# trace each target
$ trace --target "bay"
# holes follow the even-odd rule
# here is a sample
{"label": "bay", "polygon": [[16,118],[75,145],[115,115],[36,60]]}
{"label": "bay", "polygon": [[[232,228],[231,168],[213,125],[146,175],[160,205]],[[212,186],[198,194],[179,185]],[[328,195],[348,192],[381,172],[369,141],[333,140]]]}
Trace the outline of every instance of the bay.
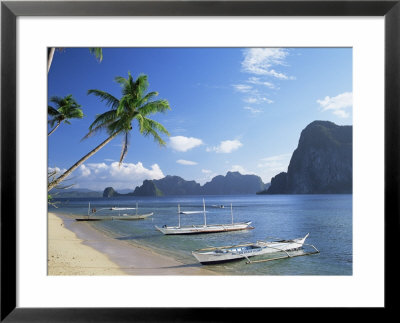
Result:
{"label": "bay", "polygon": [[[168,255],[188,265],[198,265],[191,252],[197,249],[212,246],[223,246],[276,238],[289,239],[302,237],[309,233],[306,243],[314,245],[321,252],[315,255],[285,259],[263,263],[246,264],[245,260],[206,266],[210,270],[226,275],[352,275],[353,250],[352,237],[352,195],[245,195],[225,196],[178,196],[156,197],[126,197],[86,199],[87,198],[59,199],[58,208],[49,207],[50,212],[74,215],[87,215],[89,201],[92,208],[99,209],[105,207],[135,207],[138,202],[140,214],[154,212],[153,216],[144,220],[130,221],[109,221],[91,222],[90,225],[115,239],[150,247],[161,253]],[[164,235],[155,229],[155,225],[178,225],[177,207],[179,203],[182,211],[203,210],[203,197],[205,201],[207,214],[207,224],[231,223],[230,205],[232,202],[234,222],[252,221],[253,230],[195,235]],[[204,224],[203,214],[181,215],[181,225]],[[212,205],[224,205],[224,208],[216,208]]]}

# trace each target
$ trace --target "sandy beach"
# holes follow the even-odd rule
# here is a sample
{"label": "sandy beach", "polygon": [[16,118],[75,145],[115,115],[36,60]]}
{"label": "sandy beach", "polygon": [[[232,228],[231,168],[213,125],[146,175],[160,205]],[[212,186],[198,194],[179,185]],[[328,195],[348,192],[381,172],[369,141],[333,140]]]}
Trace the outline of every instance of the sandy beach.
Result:
{"label": "sandy beach", "polygon": [[215,273],[203,268],[199,265],[186,265],[167,256],[155,252],[149,248],[138,246],[134,246],[125,242],[110,238],[92,227],[88,223],[76,222],[59,214],[48,213],[48,275],[214,275]]}

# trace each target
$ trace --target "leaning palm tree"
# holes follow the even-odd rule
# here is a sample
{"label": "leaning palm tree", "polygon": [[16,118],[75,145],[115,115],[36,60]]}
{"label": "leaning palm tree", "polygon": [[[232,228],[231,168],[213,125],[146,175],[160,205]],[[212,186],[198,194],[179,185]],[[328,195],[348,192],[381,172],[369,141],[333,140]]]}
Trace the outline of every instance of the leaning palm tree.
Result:
{"label": "leaning palm tree", "polygon": [[123,135],[123,143],[119,163],[121,164],[127,153],[129,142],[129,134],[132,129],[132,122],[137,121],[139,132],[145,136],[151,136],[161,146],[165,146],[165,141],[161,138],[160,134],[164,134],[169,135],[168,131],[160,123],[148,118],[149,115],[170,110],[169,102],[166,100],[161,100],[151,101],[152,98],[158,95],[157,91],[146,93],[148,86],[147,75],[141,75],[134,81],[130,73],[128,73],[128,78],[116,77],[115,80],[122,86],[122,96],[119,100],[109,93],[99,90],[89,90],[87,94],[92,94],[96,96],[110,108],[112,109],[97,116],[93,123],[90,125],[88,134],[82,139],[85,139],[100,131],[107,131],[108,138],[82,158],[64,173],[52,182],[48,184],[48,190],[50,190],[70,175],[79,166],[113,139],[119,135]]}
{"label": "leaning palm tree", "polygon": [[49,124],[53,129],[48,133],[49,137],[60,125],[63,122],[67,124],[70,124],[69,120],[75,118],[81,119],[84,115],[80,107],[82,106],[78,104],[72,96],[73,95],[69,95],[63,98],[55,96],[51,97],[50,101],[54,103],[56,107],[48,106]]}

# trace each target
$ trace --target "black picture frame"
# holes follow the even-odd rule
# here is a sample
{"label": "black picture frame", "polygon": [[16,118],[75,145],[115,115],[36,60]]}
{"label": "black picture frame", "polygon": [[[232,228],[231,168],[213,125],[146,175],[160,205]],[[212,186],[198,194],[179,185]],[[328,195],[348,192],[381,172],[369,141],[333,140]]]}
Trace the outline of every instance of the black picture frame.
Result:
{"label": "black picture frame", "polygon": [[[211,309],[187,308],[17,308],[16,303],[17,296],[16,265],[16,200],[16,165],[17,161],[16,150],[16,53],[16,19],[20,16],[384,16],[385,20],[385,176],[385,310],[395,309],[396,303],[395,298],[389,291],[400,284],[394,263],[395,247],[393,243],[399,235],[399,207],[400,203],[399,186],[399,159],[400,61],[400,0],[390,1],[383,0],[377,1],[273,1],[263,0],[258,1],[85,1],[62,2],[58,1],[2,1],[1,6],[1,287],[1,321],[10,322],[84,322],[88,321],[105,322],[142,322],[235,321],[250,314],[248,309],[215,308]],[[250,319],[264,314],[263,309],[252,309]]]}

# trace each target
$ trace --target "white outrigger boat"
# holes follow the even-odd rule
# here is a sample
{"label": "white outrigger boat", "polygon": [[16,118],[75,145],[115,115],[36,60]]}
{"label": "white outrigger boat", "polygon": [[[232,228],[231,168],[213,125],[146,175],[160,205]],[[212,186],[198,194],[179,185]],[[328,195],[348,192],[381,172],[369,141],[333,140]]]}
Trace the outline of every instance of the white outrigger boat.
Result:
{"label": "white outrigger boat", "polygon": [[[88,213],[86,216],[82,216],[74,219],[77,221],[93,221],[116,220],[123,220],[127,221],[144,219],[153,215],[153,212],[145,214],[138,214],[138,206],[137,202],[135,208],[127,207],[120,207],[102,208],[98,210],[94,209],[90,209],[90,204],[89,202]],[[115,211],[119,211],[119,215],[97,215],[97,213],[104,210]],[[121,214],[120,211],[128,211],[130,210],[136,210],[136,214],[131,214],[125,213]]]}
{"label": "white outrigger boat", "polygon": [[[247,260],[247,264],[281,259],[314,254],[319,253],[319,250],[312,245],[303,243],[309,235],[308,233],[305,237],[291,240],[262,241],[258,241],[255,243],[249,243],[238,245],[219,247],[215,247],[200,249],[192,252],[193,256],[202,264],[208,264],[224,262],[234,260],[243,259]],[[252,261],[248,258],[250,257],[268,254],[273,254],[275,253],[283,253],[283,256]],[[313,251],[297,254],[291,254],[288,252],[302,249],[303,245],[309,246],[313,247]]]}
{"label": "white outrigger boat", "polygon": [[[203,211],[180,211],[180,205],[178,205],[178,226],[169,226],[165,225],[161,227],[155,226],[155,228],[161,232],[166,235],[181,234],[193,234],[212,233],[232,231],[242,230],[249,229],[255,229],[250,226],[251,222],[252,221],[234,223],[233,219],[232,204],[231,205],[231,215],[232,221],[228,224],[207,224],[207,219],[204,198],[203,201]],[[204,214],[204,225],[191,225],[181,226],[180,214],[195,214],[202,213]]]}

